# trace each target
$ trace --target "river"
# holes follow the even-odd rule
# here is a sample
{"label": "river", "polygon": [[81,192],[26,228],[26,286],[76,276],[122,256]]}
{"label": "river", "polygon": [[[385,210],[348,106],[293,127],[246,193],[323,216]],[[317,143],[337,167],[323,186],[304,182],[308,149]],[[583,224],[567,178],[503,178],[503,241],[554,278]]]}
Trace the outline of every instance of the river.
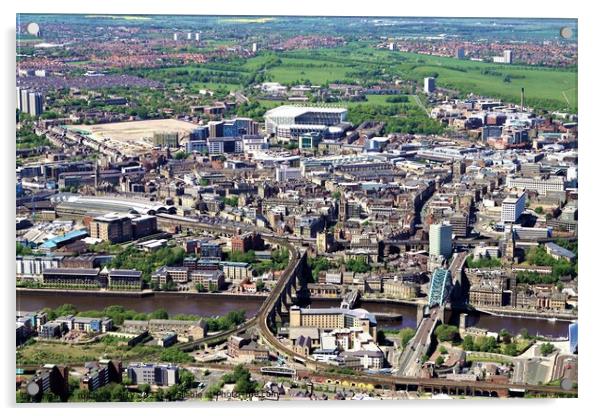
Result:
{"label": "river", "polygon": [[[128,309],[147,313],[163,307],[170,314],[193,314],[206,317],[223,315],[232,310],[244,309],[247,317],[255,315],[264,299],[260,296],[243,296],[211,294],[156,293],[150,296],[140,297],[115,294],[75,293],[62,293],[39,291],[17,292],[17,310],[26,311],[35,311],[47,307],[55,308],[66,303],[73,304],[79,311],[90,310],[100,310],[110,305],[122,305]],[[554,337],[567,337],[569,322],[565,321],[514,317],[500,317],[477,313],[469,314],[467,325],[498,331],[505,329],[515,334],[525,327],[530,334]],[[379,328],[396,329],[406,327],[416,327],[416,307],[411,305],[373,301],[362,301],[358,306],[374,313],[384,313],[401,315],[403,319],[390,319],[379,323]],[[312,299],[310,307],[330,307],[339,306],[339,301],[335,299]]]}

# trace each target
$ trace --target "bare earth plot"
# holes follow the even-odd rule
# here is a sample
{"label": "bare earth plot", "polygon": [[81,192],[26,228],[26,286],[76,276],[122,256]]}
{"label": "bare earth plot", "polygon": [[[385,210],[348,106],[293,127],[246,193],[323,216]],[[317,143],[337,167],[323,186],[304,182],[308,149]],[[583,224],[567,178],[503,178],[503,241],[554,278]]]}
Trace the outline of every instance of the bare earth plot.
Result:
{"label": "bare earth plot", "polygon": [[172,119],[163,119],[159,120],[151,120],[111,123],[92,125],[68,125],[67,128],[87,135],[92,139],[120,149],[124,154],[138,154],[146,152],[154,146],[152,142],[153,133],[158,132],[177,132],[182,136],[187,135],[199,126],[193,123]]}

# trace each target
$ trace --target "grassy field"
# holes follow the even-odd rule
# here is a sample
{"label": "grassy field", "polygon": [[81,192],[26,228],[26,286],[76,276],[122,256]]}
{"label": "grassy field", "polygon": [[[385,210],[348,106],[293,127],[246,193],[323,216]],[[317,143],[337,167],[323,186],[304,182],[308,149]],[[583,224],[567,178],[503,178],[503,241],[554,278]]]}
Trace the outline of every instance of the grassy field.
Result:
{"label": "grassy field", "polygon": [[[359,105],[375,104],[376,105],[394,105],[400,103],[390,103],[385,100],[391,97],[399,97],[399,95],[366,95],[366,101],[342,101],[319,105],[326,105],[334,107],[343,107],[350,108]],[[297,104],[284,100],[280,101],[268,100],[258,100],[262,105],[271,109],[272,108],[283,105],[293,105]],[[408,96],[409,98],[408,102],[403,104],[418,106],[414,96]]]}
{"label": "grassy field", "polygon": [[145,346],[139,345],[132,347],[127,347],[116,345],[106,344],[102,342],[98,342],[85,345],[70,345],[58,343],[37,342],[30,345],[26,345],[17,351],[17,364],[25,365],[30,364],[59,363],[76,363],[97,360],[101,357],[133,360],[138,359],[149,361],[157,360],[163,348],[156,346]]}
{"label": "grassy field", "polygon": [[[439,86],[457,90],[462,93],[472,93],[502,98],[508,101],[519,102],[521,88],[525,88],[527,105],[541,106],[550,109],[577,109],[577,71],[468,61],[409,53],[384,51],[355,45],[342,48],[288,52],[281,55],[281,63],[269,69],[268,73],[278,82],[289,82],[299,79],[309,79],[312,83],[321,84],[347,78],[357,78],[355,73],[363,71],[381,71],[383,79],[388,76],[414,80],[420,83],[424,77],[435,75]],[[374,74],[373,79],[378,80],[379,76]]]}
{"label": "grassy field", "polygon": [[406,60],[398,66],[404,71],[414,73],[419,79],[437,73],[437,82],[439,86],[457,89],[463,92],[472,91],[479,94],[506,97],[515,101],[520,99],[520,89],[524,86],[527,103],[530,99],[555,101],[570,108],[577,108],[577,71],[529,67],[456,60],[451,58],[436,57],[405,53],[398,54]]}
{"label": "grassy field", "polygon": [[489,362],[501,364],[511,364],[512,362],[511,358],[505,359],[500,358],[502,357],[494,357],[485,355],[481,355],[477,353],[472,353],[468,355],[467,359],[468,361],[477,362]]}
{"label": "grassy field", "polygon": [[[335,81],[372,83],[384,80],[391,82],[396,79],[416,81],[420,87],[425,76],[435,76],[439,87],[455,90],[463,94],[471,93],[498,98],[508,102],[519,103],[521,88],[525,88],[526,104],[538,109],[577,111],[577,71],[515,65],[496,64],[401,52],[394,52],[376,49],[365,43],[355,42],[343,47],[261,54],[243,61],[226,63],[189,66],[145,71],[145,75],[153,79],[175,82],[184,81],[197,88],[215,88],[221,85],[231,90],[242,87],[242,82],[264,68],[266,80],[288,84],[307,81],[314,85],[324,85]],[[373,97],[375,103],[383,97]],[[181,74],[188,70],[191,74]]]}

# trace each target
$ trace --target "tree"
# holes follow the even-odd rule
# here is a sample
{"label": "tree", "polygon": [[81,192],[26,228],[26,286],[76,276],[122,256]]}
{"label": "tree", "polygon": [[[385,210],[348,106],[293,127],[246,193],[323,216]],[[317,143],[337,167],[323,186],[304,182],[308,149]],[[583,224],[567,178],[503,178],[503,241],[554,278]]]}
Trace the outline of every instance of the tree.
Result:
{"label": "tree", "polygon": [[518,355],[518,350],[517,345],[513,343],[509,343],[504,346],[504,354],[512,356],[514,356]]}
{"label": "tree", "polygon": [[138,386],[138,390],[146,396],[148,396],[151,390],[151,386],[148,384],[142,384]]}
{"label": "tree", "polygon": [[499,334],[500,337],[503,343],[508,344],[511,342],[512,335],[505,329],[502,329]]}
{"label": "tree", "polygon": [[195,382],[195,378],[194,374],[189,371],[185,370],[181,370],[179,376],[179,383],[183,388],[187,390],[193,387],[193,386]]}
{"label": "tree", "polygon": [[42,397],[41,401],[44,403],[50,403],[61,402],[61,398],[57,395],[51,392],[47,392],[43,394]]}
{"label": "tree", "polygon": [[463,340],[463,342],[462,346],[465,351],[473,351],[474,349],[474,339],[472,335],[466,335]]}
{"label": "tree", "polygon": [[416,332],[416,330],[412,328],[404,328],[400,330],[401,345],[404,348],[408,345],[409,341],[413,338]]}
{"label": "tree", "polygon": [[18,390],[16,393],[16,403],[31,403],[32,401],[32,396],[31,396],[24,391]]}
{"label": "tree", "polygon": [[174,347],[170,347],[162,351],[160,355],[160,360],[165,362],[180,363],[184,363],[192,361],[192,357],[186,353]]}
{"label": "tree", "polygon": [[459,335],[458,327],[451,325],[443,324],[438,326],[435,330],[435,334],[437,338],[440,342],[451,342],[455,340]]}
{"label": "tree", "polygon": [[129,401],[129,393],[125,386],[121,384],[115,384],[111,387],[110,391],[110,395],[112,403],[113,402],[125,402]]}
{"label": "tree", "polygon": [[546,342],[547,343],[542,344],[540,348],[540,351],[542,355],[547,356],[554,352],[555,351],[555,347],[550,343]]}
{"label": "tree", "polygon": [[156,310],[150,314],[150,319],[168,319],[169,317],[167,310],[163,308],[161,308]]}
{"label": "tree", "polygon": [[366,273],[371,270],[371,267],[365,262],[359,259],[350,259],[345,265],[346,269],[350,271],[352,271],[356,273]]}
{"label": "tree", "polygon": [[90,391],[86,389],[81,389],[77,388],[79,389],[75,389],[70,397],[70,401],[79,402],[86,402],[91,400],[91,398]]}
{"label": "tree", "polygon": [[261,292],[262,291],[264,290],[265,286],[263,280],[259,279],[258,281],[257,279],[256,287],[257,291]]}
{"label": "tree", "polygon": [[30,255],[32,254],[32,249],[22,244],[17,242],[16,245],[16,254],[17,256]]}
{"label": "tree", "polygon": [[438,356],[435,362],[435,363],[437,366],[441,366],[443,364],[445,360],[444,360],[443,356],[439,355],[441,356]]}

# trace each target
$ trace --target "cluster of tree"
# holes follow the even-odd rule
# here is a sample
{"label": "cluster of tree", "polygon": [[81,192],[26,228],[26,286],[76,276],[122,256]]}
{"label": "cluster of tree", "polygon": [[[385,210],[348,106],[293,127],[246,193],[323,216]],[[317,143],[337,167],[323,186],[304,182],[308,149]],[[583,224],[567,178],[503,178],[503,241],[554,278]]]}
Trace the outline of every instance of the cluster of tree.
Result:
{"label": "cluster of tree", "polygon": [[250,250],[246,252],[236,250],[225,254],[226,260],[233,262],[239,262],[252,263],[256,261],[256,258],[254,250]]}
{"label": "cluster of tree", "polygon": [[116,255],[108,266],[109,268],[124,269],[133,269],[141,271],[143,279],[148,283],[151,275],[158,267],[182,264],[185,254],[184,248],[179,247],[164,247],[152,252],[140,252],[134,245],[130,245],[123,251]]}
{"label": "cluster of tree", "polygon": [[273,252],[270,260],[261,261],[253,266],[254,270],[260,275],[268,271],[273,270],[279,271],[284,269],[287,267],[289,260],[289,253],[287,249],[283,248]]}
{"label": "cluster of tree", "polygon": [[70,393],[69,402],[128,402],[153,401],[157,402],[182,400],[186,397],[188,392],[195,385],[195,378],[193,374],[186,370],[180,369],[178,383],[166,389],[159,389],[155,392],[151,394],[151,387],[147,384],[142,384],[138,385],[137,391],[129,391],[126,386],[132,383],[129,379],[124,379],[122,384],[112,383],[91,391],[80,389],[75,380],[75,384],[70,386]]}
{"label": "cluster of tree", "polygon": [[241,117],[247,117],[251,118],[256,121],[263,121],[263,117],[268,108],[260,103],[259,101],[253,100],[247,103],[243,103],[236,108],[236,114]]}
{"label": "cluster of tree", "polygon": [[558,283],[558,277],[552,274],[542,274],[535,272],[525,271],[521,271],[516,273],[516,279],[517,283],[522,284],[527,284],[531,285],[538,284],[553,284]]}
{"label": "cluster of tree", "polygon": [[164,362],[177,363],[187,363],[193,361],[192,357],[188,354],[175,347],[170,347],[163,350],[160,355],[160,360]]}
{"label": "cluster of tree", "polygon": [[466,335],[463,340],[462,346],[464,350],[469,351],[495,352],[499,352],[498,343],[494,337],[486,337],[484,336],[475,338],[471,335]]}
{"label": "cluster of tree", "polygon": [[540,348],[540,351],[542,355],[547,356],[554,352],[555,350],[555,348],[551,343],[547,342],[543,344],[542,344]]}
{"label": "cluster of tree", "polygon": [[475,339],[472,335],[465,335],[462,345],[463,349],[467,351],[474,351],[494,353],[499,353],[511,356],[517,356],[522,352],[519,348],[519,344],[513,341],[512,335],[506,330],[502,329],[499,334],[500,338],[500,343],[493,337],[480,336]]}
{"label": "cluster of tree", "polygon": [[349,259],[345,264],[345,266],[346,270],[351,271],[357,273],[366,273],[370,271],[371,270],[371,266],[367,263],[359,259]]}
{"label": "cluster of tree", "polygon": [[308,257],[307,262],[308,265],[311,270],[313,282],[317,282],[320,272],[328,270],[333,266],[327,258],[318,256],[319,257]]}
{"label": "cluster of tree", "polygon": [[367,120],[373,120],[385,122],[385,133],[428,134],[439,134],[443,132],[444,128],[441,123],[431,118],[423,111],[407,104],[377,105],[359,104],[348,109],[348,117],[349,121],[356,125]]}
{"label": "cluster of tree", "polygon": [[205,398],[212,399],[219,394],[225,384],[234,384],[234,392],[240,395],[249,395],[257,392],[259,388],[259,384],[252,380],[249,370],[240,364],[234,368],[232,372],[224,374],[219,382],[207,388],[205,392]]}
{"label": "cluster of tree", "polygon": [[173,156],[174,159],[179,160],[183,160],[187,158],[190,154],[184,151],[177,151]]}
{"label": "cluster of tree", "polygon": [[403,348],[405,348],[416,333],[416,330],[413,328],[411,328],[407,327],[409,328],[404,328],[399,331],[401,344]]}
{"label": "cluster of tree", "polygon": [[24,245],[18,242],[16,244],[16,255],[18,256],[31,255],[33,252],[31,248]]}
{"label": "cluster of tree", "polygon": [[223,331],[231,329],[241,324],[245,321],[245,310],[238,310],[234,311],[230,311],[224,316],[208,318],[206,319],[208,331],[210,332]]}
{"label": "cluster of tree", "polygon": [[502,266],[501,260],[497,258],[485,257],[480,257],[475,260],[473,255],[471,255],[466,258],[466,264],[468,268],[494,268]]}
{"label": "cluster of tree", "polygon": [[48,318],[51,320],[55,319],[60,316],[69,315],[75,315],[85,317],[91,317],[96,318],[107,317],[111,318],[116,325],[121,325],[124,320],[138,320],[161,319],[168,319],[169,317],[168,312],[164,309],[159,309],[149,313],[143,313],[132,310],[126,310],[122,305],[112,305],[108,306],[102,310],[96,310],[78,311],[74,305],[70,304],[64,304],[54,309],[50,308],[45,308],[44,311],[48,314]]}
{"label": "cluster of tree", "polygon": [[409,98],[405,95],[397,95],[395,96],[387,97],[385,101],[389,103],[405,103],[409,102]]}
{"label": "cluster of tree", "polygon": [[458,327],[453,325],[441,324],[435,330],[435,335],[440,342],[453,342],[458,339],[459,335]]}
{"label": "cluster of tree", "polygon": [[[178,314],[170,315],[165,309],[161,308],[149,313],[143,313],[125,309],[122,305],[114,305],[108,306],[102,310],[96,310],[78,311],[74,305],[70,304],[64,304],[54,309],[48,307],[42,310],[48,314],[49,321],[61,316],[68,315],[75,315],[85,317],[92,317],[99,318],[104,316],[111,318],[116,325],[121,325],[124,320],[139,320],[162,319],[187,320],[197,320],[202,318],[200,316],[192,314]],[[222,317],[216,318],[203,318],[207,321],[210,331],[226,330],[245,321],[245,310],[238,311],[232,311]]]}
{"label": "cluster of tree", "polygon": [[228,197],[224,197],[223,200],[224,204],[225,204],[232,207],[238,207],[238,200],[239,200],[237,196],[232,196]]}
{"label": "cluster of tree", "polygon": [[219,289],[217,285],[212,282],[210,282],[207,288],[206,286],[201,283],[197,283],[195,284],[195,288],[197,292],[208,292],[215,293],[219,292]]}
{"label": "cluster of tree", "polygon": [[52,146],[51,142],[47,139],[45,135],[38,136],[34,131],[32,122],[22,122],[16,133],[16,149],[28,149],[35,148],[43,146]]}
{"label": "cluster of tree", "polygon": [[577,277],[577,264],[564,259],[556,259],[548,254],[544,246],[536,246],[538,247],[533,247],[527,252],[526,259],[527,263],[531,265],[544,266],[552,267],[552,276],[557,280],[561,277],[568,276],[573,277]]}

